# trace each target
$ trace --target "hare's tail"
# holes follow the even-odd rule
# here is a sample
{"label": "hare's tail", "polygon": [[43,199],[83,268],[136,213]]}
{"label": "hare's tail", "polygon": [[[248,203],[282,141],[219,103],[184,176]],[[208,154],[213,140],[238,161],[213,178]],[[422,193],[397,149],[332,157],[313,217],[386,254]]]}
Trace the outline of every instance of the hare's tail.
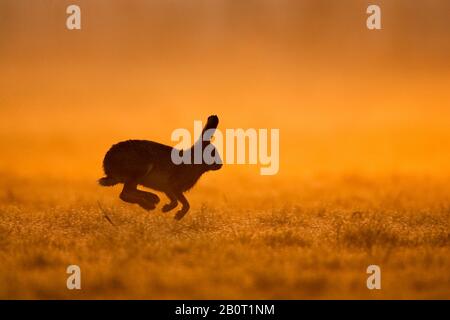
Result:
{"label": "hare's tail", "polygon": [[120,182],[111,177],[106,176],[99,179],[98,182],[101,186],[113,186]]}

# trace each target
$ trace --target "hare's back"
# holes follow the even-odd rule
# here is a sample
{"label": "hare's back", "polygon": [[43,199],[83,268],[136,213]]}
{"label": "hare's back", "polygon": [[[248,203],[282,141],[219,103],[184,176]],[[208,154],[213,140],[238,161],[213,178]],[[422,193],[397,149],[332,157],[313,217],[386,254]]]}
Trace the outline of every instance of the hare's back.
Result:
{"label": "hare's back", "polygon": [[113,145],[106,154],[103,163],[104,171],[107,176],[116,178],[120,181],[124,181],[131,178],[138,178],[144,176],[149,171],[149,166],[170,161],[172,147],[151,141],[141,140],[127,140]]}

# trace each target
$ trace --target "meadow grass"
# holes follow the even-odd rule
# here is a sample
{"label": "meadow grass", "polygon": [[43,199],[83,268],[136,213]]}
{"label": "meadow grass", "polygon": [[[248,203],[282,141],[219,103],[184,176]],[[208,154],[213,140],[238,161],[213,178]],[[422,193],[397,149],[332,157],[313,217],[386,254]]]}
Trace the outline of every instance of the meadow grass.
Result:
{"label": "meadow grass", "polygon": [[[210,299],[229,298],[321,299],[330,298],[450,298],[450,200],[448,196],[448,183],[443,179],[394,176],[379,178],[348,176],[317,180],[306,180],[290,188],[289,183],[279,186],[270,192],[251,192],[247,186],[226,191],[202,183],[188,194],[193,208],[181,222],[173,219],[174,212],[162,213],[160,208],[165,198],[155,211],[147,212],[137,206],[124,203],[118,199],[119,188],[101,188],[92,181],[77,181],[42,178],[21,178],[3,175],[1,180],[0,207],[0,298],[85,299],[89,298]],[[380,265],[382,272],[382,290],[368,290],[366,286],[366,267],[372,264]],[[66,267],[72,264],[80,265],[82,277],[82,290],[67,290],[66,285]]]}

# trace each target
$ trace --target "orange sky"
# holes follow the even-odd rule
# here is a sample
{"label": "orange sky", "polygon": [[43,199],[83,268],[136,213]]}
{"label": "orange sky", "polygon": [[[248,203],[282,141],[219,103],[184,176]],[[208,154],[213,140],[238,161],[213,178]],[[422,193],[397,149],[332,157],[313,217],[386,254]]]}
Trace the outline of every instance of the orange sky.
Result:
{"label": "orange sky", "polygon": [[[211,112],[220,115],[222,128],[280,128],[281,175],[324,172],[402,172],[448,174],[450,169],[450,3],[446,1],[376,1],[382,8],[382,31],[368,31],[365,26],[367,1],[259,0],[237,1],[225,0],[121,1],[3,0],[0,4],[0,171],[22,172],[27,166],[27,174],[50,171],[70,175],[67,164],[76,172],[99,173],[99,161],[106,148],[119,139],[134,138],[154,139],[170,144],[170,132],[177,127],[192,128],[194,119],[205,119]],[[65,7],[70,4],[79,4],[82,10],[82,31],[68,31],[65,27]]]}

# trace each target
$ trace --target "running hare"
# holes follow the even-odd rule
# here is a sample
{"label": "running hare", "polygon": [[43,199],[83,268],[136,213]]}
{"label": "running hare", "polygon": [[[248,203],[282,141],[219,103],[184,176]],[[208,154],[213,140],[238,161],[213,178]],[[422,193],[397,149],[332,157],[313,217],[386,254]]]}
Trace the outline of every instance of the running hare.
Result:
{"label": "running hare", "polygon": [[[217,161],[212,164],[194,164],[192,160],[190,164],[174,164],[171,157],[172,147],[151,141],[139,140],[129,140],[114,144],[106,154],[103,162],[103,166],[106,176],[99,180],[99,184],[103,186],[111,186],[121,183],[125,184],[119,198],[126,202],[139,204],[143,208],[147,210],[155,209],[156,205],[160,200],[156,194],[139,190],[136,186],[140,185],[164,192],[171,202],[163,206],[162,211],[167,212],[175,208],[180,200],[182,207],[174,217],[178,220],[183,218],[190,208],[189,204],[183,193],[192,188],[201,176],[207,171],[220,169],[223,165]],[[211,134],[204,136],[206,130],[212,129],[212,133],[217,128],[219,119],[214,115],[209,117],[207,123],[203,129],[201,137],[196,143],[202,145],[202,150],[211,144]],[[190,150],[192,158],[194,154],[193,145]],[[215,147],[211,153],[215,157]]]}

